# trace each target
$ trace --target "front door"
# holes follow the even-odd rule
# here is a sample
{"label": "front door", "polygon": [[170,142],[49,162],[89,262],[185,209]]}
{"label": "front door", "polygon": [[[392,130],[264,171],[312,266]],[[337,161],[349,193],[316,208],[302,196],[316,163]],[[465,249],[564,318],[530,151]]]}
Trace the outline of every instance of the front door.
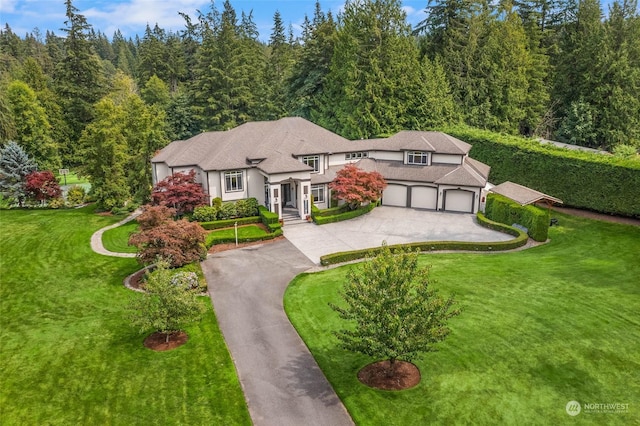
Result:
{"label": "front door", "polygon": [[291,201],[291,185],[289,184],[283,184],[282,187],[283,207],[286,207]]}

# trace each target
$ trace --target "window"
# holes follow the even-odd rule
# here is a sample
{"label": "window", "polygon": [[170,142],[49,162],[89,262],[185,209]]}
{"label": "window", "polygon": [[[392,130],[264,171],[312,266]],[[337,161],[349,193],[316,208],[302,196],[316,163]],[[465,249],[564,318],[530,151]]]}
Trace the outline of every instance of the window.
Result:
{"label": "window", "polygon": [[428,164],[428,153],[426,152],[414,151],[410,151],[407,155],[407,164],[415,164],[424,165]]}
{"label": "window", "polygon": [[368,158],[368,152],[352,152],[354,153],[349,153],[345,154],[345,158],[346,160],[357,159]]}
{"label": "window", "polygon": [[234,192],[243,191],[243,171],[230,171],[224,173],[225,181],[225,192]]}
{"label": "window", "polygon": [[315,155],[317,156],[307,156],[303,157],[302,162],[307,165],[311,167],[312,167],[314,172],[318,172],[319,170],[319,156]]}
{"label": "window", "polygon": [[325,190],[324,185],[315,185],[311,186],[311,192],[315,203],[323,203],[325,200]]}

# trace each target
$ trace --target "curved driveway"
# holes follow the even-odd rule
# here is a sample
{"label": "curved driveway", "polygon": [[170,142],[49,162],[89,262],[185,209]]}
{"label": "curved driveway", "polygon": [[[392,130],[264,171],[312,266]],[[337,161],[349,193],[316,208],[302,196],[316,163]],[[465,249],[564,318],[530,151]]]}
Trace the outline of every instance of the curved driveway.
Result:
{"label": "curved driveway", "polygon": [[290,281],[298,274],[312,267],[312,262],[287,240],[281,240],[272,243],[223,252],[209,256],[202,264],[219,324],[235,364],[254,425],[300,426],[327,425],[335,426],[352,425],[353,422],[307,348],[289,321],[283,309],[283,295]]}

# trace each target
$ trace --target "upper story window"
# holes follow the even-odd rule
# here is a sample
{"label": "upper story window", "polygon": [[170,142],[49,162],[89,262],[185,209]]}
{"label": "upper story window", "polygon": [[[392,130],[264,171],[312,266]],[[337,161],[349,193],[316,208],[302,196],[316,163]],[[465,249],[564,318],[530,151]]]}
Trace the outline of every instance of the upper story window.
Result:
{"label": "upper story window", "polygon": [[229,171],[224,173],[225,181],[225,192],[234,192],[243,191],[243,171]]}
{"label": "upper story window", "polygon": [[312,167],[314,172],[318,172],[319,170],[319,163],[320,163],[318,154],[314,156],[306,156],[302,158],[302,162],[307,165],[311,167]]}
{"label": "upper story window", "polygon": [[352,153],[346,153],[345,155],[345,159],[347,160],[360,159],[364,158],[368,158],[368,152],[354,152]]}
{"label": "upper story window", "polygon": [[409,151],[407,154],[407,164],[413,164],[424,165],[428,164],[428,154],[427,152],[417,151]]}

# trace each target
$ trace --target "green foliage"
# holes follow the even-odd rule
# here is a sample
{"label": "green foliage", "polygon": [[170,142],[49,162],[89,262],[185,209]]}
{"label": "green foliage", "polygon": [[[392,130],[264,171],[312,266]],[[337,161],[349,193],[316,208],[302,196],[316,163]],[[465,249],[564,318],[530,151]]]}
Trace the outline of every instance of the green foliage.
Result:
{"label": "green foliage", "polygon": [[74,206],[80,205],[85,202],[86,192],[83,186],[77,185],[72,185],[68,190],[66,194],[66,200],[69,205]]}
{"label": "green foliage", "polygon": [[395,360],[402,359],[410,362],[419,358],[426,352],[436,351],[433,345],[444,340],[451,333],[446,322],[461,312],[453,307],[456,303],[453,298],[443,299],[430,287],[429,268],[418,268],[418,253],[407,250],[392,251],[385,243],[376,256],[349,271],[346,282],[340,294],[345,305],[330,304],[331,308],[338,313],[341,319],[347,320],[352,327],[334,332],[344,349],[381,359],[390,359],[392,374]]}
{"label": "green foliage", "polygon": [[491,220],[508,225],[518,224],[528,229],[529,236],[536,241],[543,242],[547,240],[550,223],[550,215],[549,211],[533,205],[522,206],[516,202],[498,194],[490,193],[487,197],[487,202],[485,210],[486,217]]}
{"label": "green foliage", "polygon": [[168,342],[171,333],[180,331],[187,325],[200,320],[204,312],[203,306],[198,302],[197,293],[190,288],[185,288],[183,280],[181,276],[170,270],[167,262],[160,260],[157,264],[155,270],[147,276],[145,287],[145,294],[141,297],[136,295],[132,300],[129,308],[131,312],[130,319],[133,326],[143,332],[151,331],[164,333]]}
{"label": "green foliage", "polygon": [[[519,251],[486,255],[471,253],[429,253],[420,257],[420,265],[431,265],[430,274],[442,294],[453,294],[464,307],[464,313],[451,322],[452,333],[438,351],[415,363],[423,374],[421,383],[413,389],[397,392],[381,392],[362,385],[355,373],[371,360],[366,356],[344,351],[332,332],[345,328],[343,322],[331,309],[329,303],[341,303],[339,294],[348,272],[359,266],[354,264],[296,276],[284,295],[284,305],[288,317],[349,412],[355,424],[396,426],[434,424],[518,424],[522,418],[538,418],[543,411],[546,422],[557,424],[568,424],[565,409],[568,395],[619,395],[632,401],[640,399],[640,389],[627,367],[640,362],[640,354],[635,349],[640,338],[637,314],[640,304],[637,283],[640,272],[640,227],[596,221],[557,213],[560,225],[550,228],[550,243]],[[610,414],[580,413],[580,422],[597,424],[603,420],[620,425],[634,423],[637,416],[629,404],[629,412]]]}
{"label": "green foliage", "polygon": [[[269,240],[278,237],[282,235],[282,230],[278,228],[272,231],[268,232],[256,225],[246,225],[244,226],[238,227],[238,242],[240,243],[260,241]],[[215,231],[208,234],[206,238],[206,243],[207,248],[217,244],[229,243],[233,243],[236,241],[235,236],[235,227],[232,227]]]}
{"label": "green foliage", "polygon": [[[53,210],[13,210],[0,212],[0,268],[1,272],[0,299],[0,319],[2,331],[1,359],[2,384],[0,391],[3,424],[154,424],[160,412],[165,423],[252,425],[234,366],[217,323],[209,297],[198,298],[205,312],[202,320],[187,327],[190,341],[175,351],[159,353],[143,347],[141,335],[129,324],[127,307],[133,293],[123,287],[123,279],[141,268],[134,259],[102,256],[92,252],[88,240],[96,230],[117,223],[118,218],[95,214],[95,205],[77,209]],[[185,401],[189,401],[189,409],[185,410]]]}
{"label": "green foliage", "polygon": [[15,142],[11,141],[0,149],[0,193],[6,194],[7,196],[16,200],[21,207],[27,195],[26,186],[26,177],[31,173],[36,170],[37,167],[35,163],[28,155],[22,147]]}
{"label": "green foliage", "polygon": [[219,219],[224,220],[234,218],[238,216],[238,214],[235,202],[226,202],[222,204],[222,205],[219,212]]}
{"label": "green foliage", "polygon": [[254,223],[260,223],[262,219],[258,216],[253,216],[255,217],[235,218],[237,219],[220,220],[205,222],[200,222],[200,225],[206,230],[212,230],[230,227],[237,223],[238,225],[242,225]]}
{"label": "green foliage", "polygon": [[259,204],[256,198],[249,198],[245,199],[239,200],[235,202],[236,206],[236,213],[239,218],[245,217],[250,217],[258,215],[258,206]]}
{"label": "green foliage", "polygon": [[192,220],[200,222],[212,222],[217,220],[218,214],[219,212],[217,208],[212,206],[199,206],[194,208],[193,214],[191,218]]}
{"label": "green foliage", "polygon": [[638,153],[638,149],[634,146],[622,144],[614,147],[613,154],[617,157],[628,159],[637,158]]}
{"label": "green foliage", "polygon": [[[487,219],[479,212],[477,216],[479,224],[490,229],[506,233],[515,237],[514,239],[508,241],[490,242],[471,242],[449,241],[433,241],[394,245],[390,246],[391,250],[405,248],[426,252],[446,250],[451,251],[490,252],[511,250],[524,246],[528,240],[528,234],[518,229]],[[366,257],[377,253],[377,249],[363,249],[350,251],[340,252],[322,256],[320,259],[323,266],[342,263],[366,258]]]}
{"label": "green foliage", "polygon": [[[331,215],[322,215],[322,210],[320,215],[314,216],[313,221],[318,225],[337,222],[351,219],[355,218],[370,212],[378,203],[370,203],[367,205],[354,210],[350,210],[348,206],[345,212]],[[339,211],[344,210],[343,206],[338,208],[326,209],[331,210]]]}
{"label": "green foliage", "polygon": [[274,212],[270,212],[267,208],[263,206],[258,206],[259,213],[263,223],[267,226],[278,223],[279,219],[279,218],[278,214]]}
{"label": "green foliage", "polygon": [[640,204],[636,200],[640,199],[640,161],[622,159],[611,156],[562,149],[540,144],[535,141],[462,127],[444,129],[447,133],[473,145],[470,156],[491,166],[490,180],[495,184],[510,181],[527,186],[561,199],[568,206],[608,213],[630,216],[640,216]]}

